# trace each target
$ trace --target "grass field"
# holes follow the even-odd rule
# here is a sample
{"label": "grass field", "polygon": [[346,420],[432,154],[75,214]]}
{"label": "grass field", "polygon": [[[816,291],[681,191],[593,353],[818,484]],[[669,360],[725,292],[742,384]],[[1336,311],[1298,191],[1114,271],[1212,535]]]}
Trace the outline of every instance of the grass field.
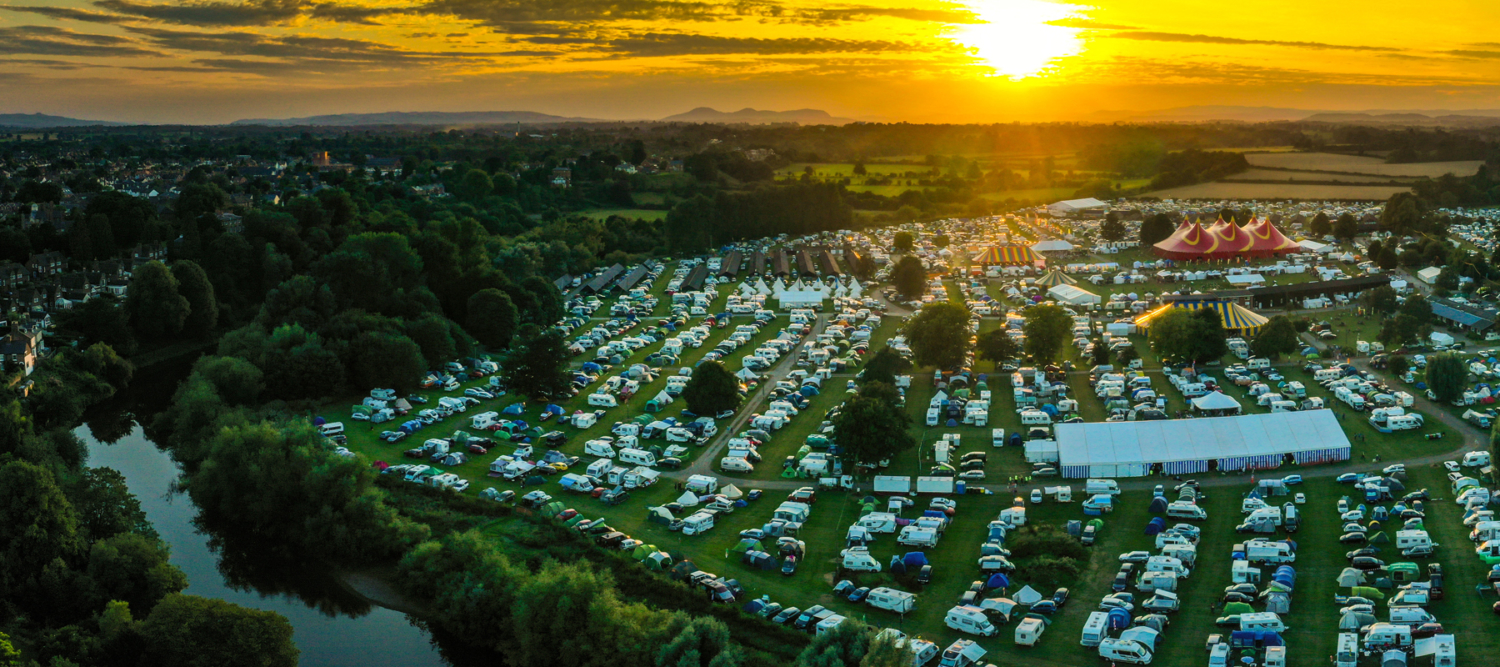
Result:
{"label": "grass field", "polygon": [[1247,153],[1246,158],[1252,166],[1299,170],[1352,173],[1391,176],[1422,176],[1435,177],[1448,173],[1467,175],[1474,174],[1483,161],[1464,161],[1398,164],[1387,164],[1381,158],[1327,153],[1284,153]]}
{"label": "grass field", "polygon": [[595,209],[581,212],[582,214],[592,219],[602,220],[615,215],[627,218],[633,218],[654,221],[664,220],[668,211],[645,209]]}
{"label": "grass field", "polygon": [[[989,451],[986,486],[1002,493],[958,497],[958,513],[937,547],[926,550],[936,572],[933,581],[919,591],[918,610],[904,618],[831,596],[844,529],[859,515],[860,492],[823,491],[799,537],[807,543],[807,556],[794,576],[751,569],[725,556],[740,530],[762,526],[785,492],[776,490],[719,520],[716,528],[703,535],[684,537],[646,519],[645,507],[671,502],[680,492],[669,482],[638,490],[624,504],[610,508],[592,498],[564,493],[553,480],[540,488],[591,518],[606,517],[612,527],[663,549],[690,557],[700,569],[739,579],[751,595],[803,608],[820,603],[845,615],[928,638],[944,646],[961,636],[943,626],[942,615],[980,574],[976,565],[988,522],[1013,501],[1004,491],[1004,479],[1030,471],[1019,448],[990,448],[990,429],[1003,428],[1009,433],[1020,426],[1007,378],[993,375],[991,422],[987,427],[924,427],[921,417],[933,393],[930,369],[915,369],[906,402],[921,446],[894,459],[886,474],[918,475],[932,464],[931,446],[944,432],[962,435],[961,451]],[[1133,488],[1120,496],[1082,573],[1070,586],[1072,597],[1036,647],[1022,648],[1012,644],[1013,626],[1003,626],[999,636],[980,640],[993,663],[1063,666],[1096,664],[1096,652],[1077,644],[1082,625],[1099,598],[1107,592],[1121,551],[1154,549],[1151,539],[1143,534],[1151,491]],[[1298,579],[1286,635],[1292,667],[1311,667],[1324,663],[1337,641],[1334,577],[1345,564],[1335,501],[1350,491],[1329,479],[1313,479],[1294,490],[1307,495],[1297,563]],[[1209,475],[1224,486],[1212,486],[1197,568],[1180,589],[1184,605],[1163,637],[1154,664],[1173,666],[1204,663],[1204,638],[1220,632],[1207,608],[1229,582],[1229,547],[1243,538],[1235,533],[1239,496],[1252,487],[1251,476]],[[1471,630],[1492,622],[1487,600],[1470,590],[1486,568],[1469,553],[1457,505],[1441,500],[1448,488],[1440,468],[1412,469],[1408,489],[1432,488],[1427,527],[1442,546],[1438,559],[1446,568],[1448,598],[1429,607],[1450,631],[1459,631],[1459,652],[1465,656],[1487,655],[1500,647],[1500,633]],[[847,374],[830,379],[809,407],[759,449],[765,460],[753,474],[719,476],[747,491],[778,477],[780,460],[798,449],[829,409],[844,400]],[[1333,405],[1354,442],[1356,461],[1379,454],[1386,461],[1452,448],[1452,441],[1426,441],[1419,432],[1379,435],[1364,422],[1364,415]],[[460,416],[393,446],[376,440],[377,429],[346,419],[350,398],[328,409],[323,416],[350,424],[350,447],[372,459],[397,462],[411,443],[468,425]],[[641,414],[644,403],[664,382],[658,379],[589,430],[560,427],[570,437],[562,451],[580,456],[584,440],[606,433],[611,422]],[[1170,412],[1185,409],[1188,402],[1167,383],[1143,337],[1134,339]],[[1078,504],[1030,504],[1027,521],[1052,524],[1085,518]],[[1068,381],[1087,421],[1101,421],[1106,413],[1082,374],[1073,374]],[[488,486],[520,489],[484,475],[492,453],[453,470],[473,482],[468,494]],[[1377,322],[1331,314],[1351,343]],[[882,564],[909,549],[895,545],[894,535],[881,535],[871,550]],[[1294,363],[1277,368],[1290,379],[1307,380],[1309,394],[1333,400]],[[691,366],[732,328],[717,330],[702,348],[688,350],[679,365]],[[887,317],[871,338],[877,347],[897,331],[899,317]],[[900,585],[888,572],[856,576],[859,586]],[[1250,402],[1241,388],[1227,389],[1251,414],[1268,410]],[[519,400],[504,396],[478,409],[492,410]],[[1066,357],[1084,369],[1090,364],[1070,348]],[[1000,317],[983,320],[981,331],[1003,326]],[[762,340],[780,330],[783,317],[761,334]],[[524,417],[535,424],[539,405],[526,408]],[[958,299],[956,284],[948,283],[947,296]],[[645,357],[654,347],[639,351],[626,363]],[[675,414],[682,406],[677,402],[665,414]],[[563,405],[570,412],[581,398]],[[666,279],[652,287],[660,294]],[[1434,422],[1424,432],[1444,428]]]}

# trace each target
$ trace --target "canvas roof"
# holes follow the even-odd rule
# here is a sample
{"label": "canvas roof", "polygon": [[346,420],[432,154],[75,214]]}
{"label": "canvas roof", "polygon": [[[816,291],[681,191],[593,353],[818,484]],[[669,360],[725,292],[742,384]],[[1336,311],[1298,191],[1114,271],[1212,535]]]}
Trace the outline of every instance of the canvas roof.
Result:
{"label": "canvas roof", "polygon": [[1048,288],[1048,295],[1055,299],[1074,305],[1088,305],[1099,304],[1102,300],[1100,296],[1073,285],[1059,284]]}
{"label": "canvas roof", "polygon": [[1191,400],[1193,406],[1201,410],[1223,410],[1236,409],[1240,407],[1239,401],[1221,392],[1215,391]]}
{"label": "canvas roof", "polygon": [[1066,241],[1055,239],[1050,239],[1037,242],[1030,247],[1034,252],[1060,252],[1069,251],[1074,249],[1074,245]]}
{"label": "canvas roof", "polygon": [[1027,584],[1012,597],[1018,604],[1029,606],[1034,603],[1043,599],[1042,595]]}
{"label": "canvas roof", "polygon": [[1180,420],[1059,424],[1054,427],[1062,466],[1107,465],[1144,465],[1149,463],[1277,455],[1351,446],[1332,410],[1305,411]]}

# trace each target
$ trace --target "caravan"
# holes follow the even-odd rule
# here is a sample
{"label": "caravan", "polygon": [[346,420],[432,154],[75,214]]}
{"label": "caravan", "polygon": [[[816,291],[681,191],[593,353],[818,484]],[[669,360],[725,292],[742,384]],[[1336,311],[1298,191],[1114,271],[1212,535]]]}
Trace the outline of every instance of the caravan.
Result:
{"label": "caravan", "polygon": [[970,634],[987,637],[996,635],[998,631],[981,609],[977,607],[965,605],[960,605],[950,609],[945,616],[944,623],[949,628]]}
{"label": "caravan", "polygon": [[713,528],[715,524],[715,514],[704,511],[698,511],[686,518],[682,528],[682,533],[685,537],[703,533]]}
{"label": "caravan", "polygon": [[878,587],[870,591],[865,601],[871,606],[900,614],[904,614],[912,610],[915,606],[916,598],[914,594],[885,587]]}
{"label": "caravan", "polygon": [[1083,628],[1080,644],[1087,647],[1098,647],[1102,641],[1108,637],[1107,613],[1100,611],[1095,611],[1090,613]]}

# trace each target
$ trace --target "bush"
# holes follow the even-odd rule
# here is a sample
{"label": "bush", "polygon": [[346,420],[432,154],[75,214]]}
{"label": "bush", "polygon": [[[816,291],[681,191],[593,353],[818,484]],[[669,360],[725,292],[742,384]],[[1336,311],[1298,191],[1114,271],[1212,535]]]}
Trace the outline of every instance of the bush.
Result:
{"label": "bush", "polygon": [[1070,559],[1087,561],[1090,553],[1080,542],[1055,525],[1029,525],[1012,532],[1008,535],[1005,546],[1012,552],[1012,559],[1017,560],[1046,555]]}
{"label": "bush", "polygon": [[1015,579],[1051,587],[1069,584],[1076,581],[1082,569],[1080,561],[1071,558],[1042,555],[1017,564]]}

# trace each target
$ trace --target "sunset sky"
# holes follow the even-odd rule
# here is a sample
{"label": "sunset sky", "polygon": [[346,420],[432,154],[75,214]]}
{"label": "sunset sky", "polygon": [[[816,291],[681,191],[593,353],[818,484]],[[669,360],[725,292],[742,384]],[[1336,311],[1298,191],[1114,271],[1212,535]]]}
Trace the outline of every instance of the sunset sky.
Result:
{"label": "sunset sky", "polygon": [[251,117],[281,117],[346,112],[520,110],[609,119],[657,118],[704,105],[724,110],[820,108],[839,116],[878,121],[969,122],[1087,119],[1092,112],[1213,104],[1331,109],[1500,109],[1500,36],[1484,34],[1500,23],[1500,4],[1491,0],[1242,0],[1232,3],[1179,0],[1104,0],[1092,5],[1029,0],[856,0],[847,3],[792,0],[216,0],[197,2],[146,0],[0,0],[0,93],[0,112],[40,112],[102,120],[213,123]]}

